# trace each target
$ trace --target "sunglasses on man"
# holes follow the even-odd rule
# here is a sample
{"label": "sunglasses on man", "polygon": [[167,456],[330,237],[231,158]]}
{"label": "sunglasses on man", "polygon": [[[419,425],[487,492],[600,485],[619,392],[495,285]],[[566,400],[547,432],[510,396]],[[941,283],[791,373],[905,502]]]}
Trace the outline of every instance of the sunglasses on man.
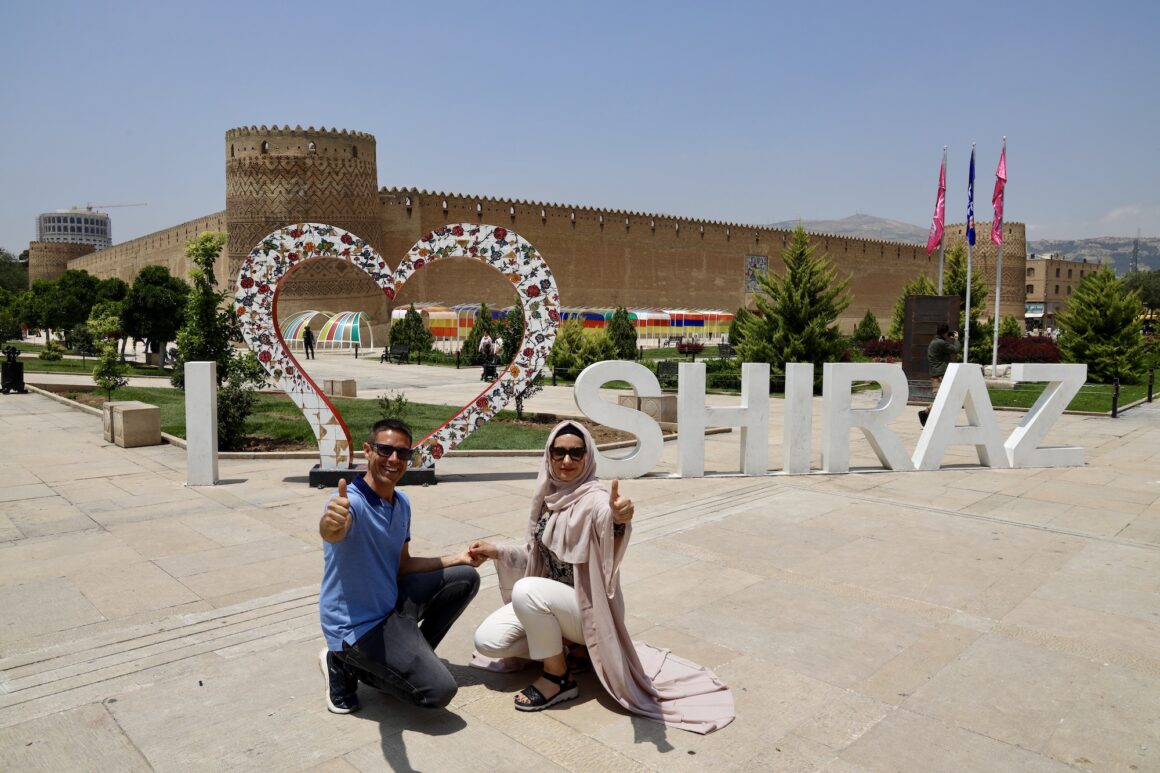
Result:
{"label": "sunglasses on man", "polygon": [[568,448],[553,446],[549,449],[552,460],[561,461],[568,455],[573,461],[580,462],[586,454],[586,447]]}
{"label": "sunglasses on man", "polygon": [[395,454],[399,460],[408,461],[412,458],[415,449],[408,447],[398,447],[387,444],[377,443],[369,443],[371,449],[377,454],[388,460],[392,454]]}

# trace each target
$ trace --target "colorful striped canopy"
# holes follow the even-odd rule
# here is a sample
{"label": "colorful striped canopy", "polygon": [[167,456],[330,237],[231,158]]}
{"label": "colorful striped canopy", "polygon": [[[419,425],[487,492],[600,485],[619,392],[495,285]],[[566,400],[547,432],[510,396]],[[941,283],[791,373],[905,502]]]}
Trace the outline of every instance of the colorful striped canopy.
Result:
{"label": "colorful striped canopy", "polygon": [[303,333],[307,326],[312,326],[315,317],[320,315],[327,320],[331,315],[326,312],[311,310],[306,310],[294,314],[281,322],[280,327],[282,337],[292,349],[302,348]]}
{"label": "colorful striped canopy", "polygon": [[[367,315],[362,312],[343,311],[336,314],[323,325],[316,337],[317,344],[326,344],[328,348],[343,348],[356,346],[373,348],[374,344]],[[366,335],[362,330],[365,325]]]}

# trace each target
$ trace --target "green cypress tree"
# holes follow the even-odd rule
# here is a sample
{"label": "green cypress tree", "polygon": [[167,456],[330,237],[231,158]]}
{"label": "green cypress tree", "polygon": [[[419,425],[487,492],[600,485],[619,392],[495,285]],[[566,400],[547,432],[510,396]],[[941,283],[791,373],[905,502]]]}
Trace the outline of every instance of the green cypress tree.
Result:
{"label": "green cypress tree", "polygon": [[502,329],[503,349],[499,356],[502,363],[509,363],[515,358],[517,350],[521,345],[525,329],[525,322],[521,303],[516,303],[506,315]]}
{"label": "green cypress tree", "polygon": [[618,306],[608,324],[606,330],[613,347],[617,359],[632,361],[636,359],[638,343],[636,330],[632,324],[627,310],[622,306]]}
{"label": "green cypress tree", "polygon": [[904,334],[904,324],[906,301],[908,297],[920,295],[937,295],[937,289],[933,282],[927,277],[920,274],[905,285],[901,295],[894,305],[890,327],[888,333],[888,338],[897,341],[902,339]]}
{"label": "green cypress tree", "polygon": [[[966,247],[961,243],[953,246],[946,252],[946,277],[944,283],[944,294],[949,295],[958,295],[960,299],[960,311],[966,310]],[[982,275],[973,264],[971,278],[971,311],[972,323],[980,317],[980,313],[986,309],[985,302],[988,296],[988,287]],[[972,340],[977,336],[973,325],[971,335]],[[960,329],[963,327],[960,314]]]}
{"label": "green cypress tree", "polygon": [[755,316],[746,323],[740,352],[745,362],[768,362],[774,372],[784,373],[785,363],[810,362],[815,363],[817,380],[821,378],[821,364],[839,360],[846,349],[846,343],[836,323],[838,317],[848,306],[848,278],[839,280],[828,256],[816,256],[804,229],[799,224],[782,256],[785,266],[784,276],[770,272],[758,276],[759,288],[754,300],[761,316]]}
{"label": "green cypress tree", "polygon": [[1062,331],[1058,343],[1064,362],[1087,363],[1089,382],[1110,383],[1115,376],[1125,383],[1134,383],[1139,380],[1144,368],[1147,349],[1140,322],[1143,307],[1138,292],[1126,291],[1123,280],[1117,278],[1111,268],[1104,267],[1083,279],[1070,300],[1066,311],[1057,315],[1057,321]]}
{"label": "green cypress tree", "polygon": [[548,358],[548,362],[557,377],[574,378],[583,367],[582,356],[585,342],[583,320],[573,318],[564,322],[559,326],[552,350]]}
{"label": "green cypress tree", "polygon": [[430,350],[433,342],[433,337],[430,331],[423,323],[421,314],[417,311],[412,303],[403,319],[406,329],[406,337],[412,353],[419,355]]}
{"label": "green cypress tree", "polygon": [[740,345],[744,339],[744,331],[746,326],[754,315],[746,307],[739,307],[736,312],[729,328],[728,335],[728,340],[730,344],[736,350]]}
{"label": "green cypress tree", "polygon": [[463,356],[468,363],[475,365],[483,365],[483,356],[479,351],[480,341],[485,333],[494,339],[497,332],[497,327],[491,316],[491,312],[486,303],[481,305],[473,326],[463,345]]}
{"label": "green cypress tree", "polygon": [[877,340],[882,334],[876,317],[868,308],[863,318],[854,329],[852,338],[860,343]]}

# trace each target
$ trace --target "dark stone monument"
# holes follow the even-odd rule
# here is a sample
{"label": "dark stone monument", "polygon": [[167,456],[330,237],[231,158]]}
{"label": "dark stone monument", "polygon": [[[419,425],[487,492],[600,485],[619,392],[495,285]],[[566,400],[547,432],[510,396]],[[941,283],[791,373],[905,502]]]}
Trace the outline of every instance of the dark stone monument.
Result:
{"label": "dark stone monument", "polygon": [[946,323],[953,330],[957,329],[960,312],[960,298],[956,296],[909,296],[906,300],[904,316],[904,328],[902,358],[902,367],[909,380],[924,380],[929,379],[928,367],[926,354],[929,343],[934,337],[939,324]]}

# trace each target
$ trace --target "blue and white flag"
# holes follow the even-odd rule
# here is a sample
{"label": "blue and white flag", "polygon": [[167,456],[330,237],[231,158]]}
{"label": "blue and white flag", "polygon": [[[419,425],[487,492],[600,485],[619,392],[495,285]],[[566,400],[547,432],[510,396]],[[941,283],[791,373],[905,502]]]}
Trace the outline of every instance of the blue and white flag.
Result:
{"label": "blue and white flag", "polygon": [[973,245],[976,243],[976,238],[974,214],[973,198],[975,175],[975,149],[972,148],[969,171],[968,186],[967,229],[967,236],[968,244]]}

